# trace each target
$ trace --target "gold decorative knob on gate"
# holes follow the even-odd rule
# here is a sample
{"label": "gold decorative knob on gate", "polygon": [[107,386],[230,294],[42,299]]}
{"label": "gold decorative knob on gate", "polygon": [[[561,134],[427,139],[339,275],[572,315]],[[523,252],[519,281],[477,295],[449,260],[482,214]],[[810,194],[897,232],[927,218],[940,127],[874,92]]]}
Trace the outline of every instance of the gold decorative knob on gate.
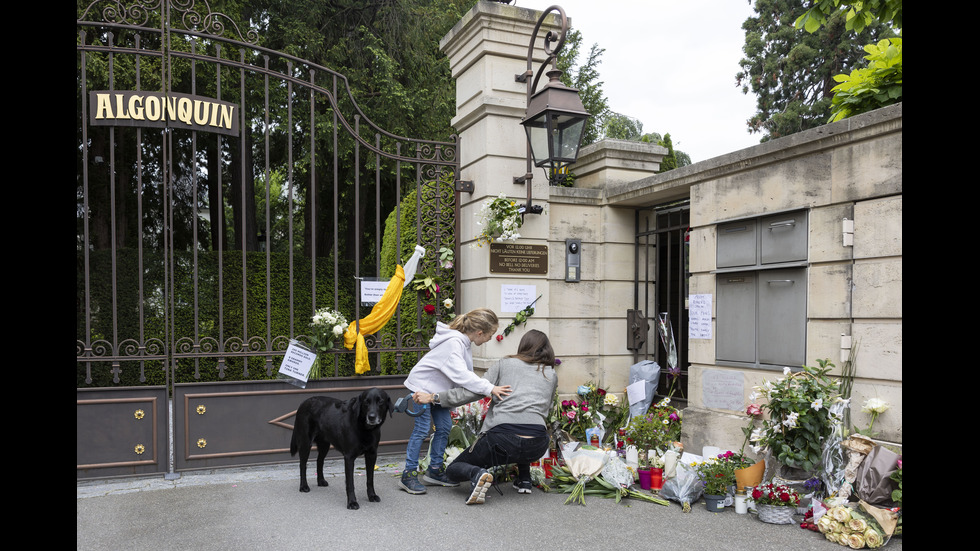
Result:
{"label": "gold decorative knob on gate", "polygon": [[137,444],[134,450],[136,454],[140,455],[144,453],[145,449],[145,447],[141,444]]}
{"label": "gold decorative knob on gate", "polygon": [[203,405],[198,405],[196,409],[196,411],[199,415],[203,415],[206,411],[206,407]]}
{"label": "gold decorative knob on gate", "polygon": [[141,409],[137,409],[134,414],[135,419],[139,420],[143,419],[143,418],[145,414],[143,410]]}
{"label": "gold decorative knob on gate", "polygon": [[200,438],[197,442],[197,446],[200,448],[205,448],[207,444],[206,440],[204,438]]}

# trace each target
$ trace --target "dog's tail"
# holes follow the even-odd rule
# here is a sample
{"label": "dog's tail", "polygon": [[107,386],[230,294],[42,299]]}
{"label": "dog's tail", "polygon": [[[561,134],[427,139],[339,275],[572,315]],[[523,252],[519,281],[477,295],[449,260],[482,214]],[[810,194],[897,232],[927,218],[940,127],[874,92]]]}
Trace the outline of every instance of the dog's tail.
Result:
{"label": "dog's tail", "polygon": [[290,455],[294,457],[297,453],[299,448],[298,441],[298,436],[301,430],[306,430],[304,423],[302,423],[299,411],[297,412],[291,437],[290,448]]}

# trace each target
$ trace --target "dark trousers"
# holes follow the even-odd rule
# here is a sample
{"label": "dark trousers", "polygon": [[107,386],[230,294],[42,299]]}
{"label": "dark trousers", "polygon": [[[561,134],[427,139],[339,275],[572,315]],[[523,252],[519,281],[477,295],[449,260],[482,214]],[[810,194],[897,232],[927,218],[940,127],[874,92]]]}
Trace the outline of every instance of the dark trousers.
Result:
{"label": "dark trousers", "polygon": [[541,458],[547,450],[550,442],[549,438],[528,438],[505,432],[495,432],[491,431],[482,435],[474,445],[460,453],[454,461],[447,467],[446,476],[456,482],[471,480],[481,469],[516,463],[518,467],[520,480],[530,480],[530,463]]}

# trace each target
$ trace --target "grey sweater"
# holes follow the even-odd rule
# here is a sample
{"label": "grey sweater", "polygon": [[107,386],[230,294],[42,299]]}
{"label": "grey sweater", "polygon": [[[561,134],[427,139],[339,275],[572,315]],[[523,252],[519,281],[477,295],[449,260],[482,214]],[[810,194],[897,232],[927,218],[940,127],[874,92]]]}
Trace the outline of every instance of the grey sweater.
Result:
{"label": "grey sweater", "polygon": [[[496,386],[511,385],[511,394],[502,400],[493,398],[480,432],[486,432],[495,426],[508,423],[547,425],[547,420],[557,386],[557,375],[552,367],[543,367],[540,371],[538,366],[526,363],[516,358],[503,358],[491,366],[483,378]],[[480,399],[484,396],[459,387],[440,394],[440,404],[446,407],[454,407]]]}

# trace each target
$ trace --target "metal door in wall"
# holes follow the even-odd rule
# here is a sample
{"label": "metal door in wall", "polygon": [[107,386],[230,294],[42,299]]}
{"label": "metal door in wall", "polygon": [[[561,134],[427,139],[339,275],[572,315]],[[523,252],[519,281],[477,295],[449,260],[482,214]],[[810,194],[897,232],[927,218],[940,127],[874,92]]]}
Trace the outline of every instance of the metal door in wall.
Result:
{"label": "metal door in wall", "polygon": [[688,322],[687,300],[689,295],[689,263],[690,205],[688,200],[636,210],[636,218],[634,307],[629,314],[630,333],[628,337],[629,347],[634,352],[634,361],[655,360],[662,369],[657,392],[658,397],[669,395],[677,407],[683,407],[687,404]]}
{"label": "metal door in wall", "polygon": [[[154,407],[131,406],[132,397],[81,394],[90,389],[128,391],[154,388],[173,398],[176,384],[206,382],[271,380],[291,339],[312,345],[311,315],[324,306],[341,312],[350,321],[360,320],[371,308],[359,293],[366,281],[390,279],[395,265],[406,261],[417,244],[427,249],[417,272],[440,280],[439,294],[430,298],[433,305],[455,296],[456,272],[439,261],[439,251],[456,251],[458,145],[453,141],[412,140],[386,131],[368,117],[356,101],[347,77],[329,68],[263,47],[259,35],[232,17],[211,11],[207,2],[164,0],[156,2],[97,2],[78,6],[76,48],[76,201],[76,369],[79,426],[106,435],[128,433],[106,425],[106,404],[115,403],[120,420],[155,418],[148,442],[159,442],[161,417],[172,430],[181,431],[174,414],[154,396]],[[406,291],[397,316],[377,334],[366,336],[374,376],[405,374],[426,346],[431,319],[415,292]],[[88,471],[108,464],[143,465],[130,473],[165,471],[146,454],[149,446],[105,442],[119,451],[78,454]],[[320,355],[324,378],[353,378],[353,352],[340,346]],[[101,442],[101,437],[81,438],[78,449]]]}

